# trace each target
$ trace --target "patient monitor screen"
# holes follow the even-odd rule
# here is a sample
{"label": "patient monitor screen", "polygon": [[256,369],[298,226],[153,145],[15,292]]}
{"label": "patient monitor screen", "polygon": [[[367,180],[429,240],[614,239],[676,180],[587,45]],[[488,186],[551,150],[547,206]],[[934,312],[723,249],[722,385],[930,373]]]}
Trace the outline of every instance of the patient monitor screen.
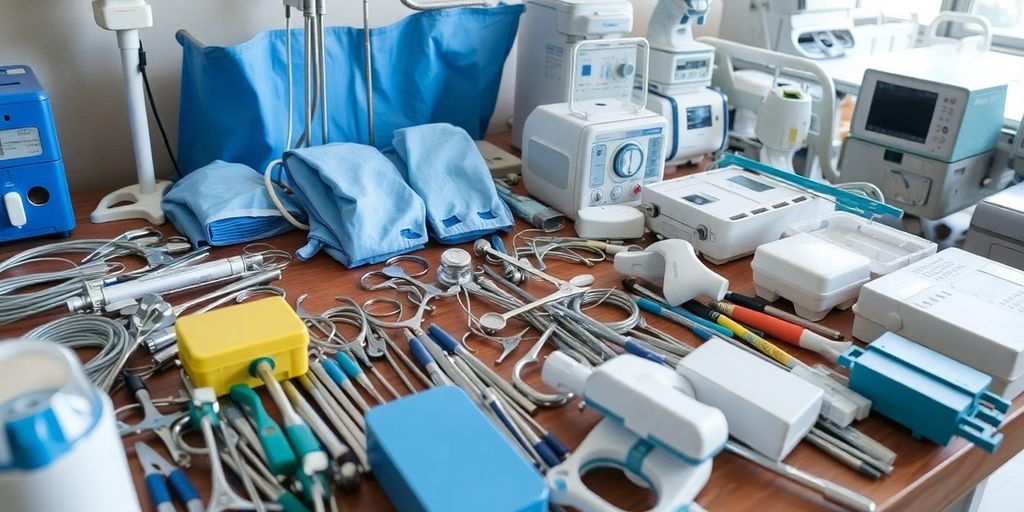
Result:
{"label": "patient monitor screen", "polygon": [[923,144],[927,137],[933,114],[938,98],[938,93],[898,85],[882,81],[877,81],[865,128],[866,130]]}

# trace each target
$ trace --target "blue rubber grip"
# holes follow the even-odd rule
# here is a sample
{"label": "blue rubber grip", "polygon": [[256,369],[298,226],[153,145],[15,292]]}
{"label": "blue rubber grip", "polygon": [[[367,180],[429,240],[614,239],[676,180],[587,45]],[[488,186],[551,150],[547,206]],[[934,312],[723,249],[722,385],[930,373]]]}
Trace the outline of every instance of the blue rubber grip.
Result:
{"label": "blue rubber grip", "polygon": [[161,504],[171,502],[171,496],[165,479],[161,474],[154,473],[146,475],[145,480],[146,486],[151,499],[155,506],[159,507]]}
{"label": "blue rubber grip", "polygon": [[549,433],[547,433],[542,436],[544,441],[555,455],[561,460],[563,460],[569,455],[569,449],[556,437]]}
{"label": "blue rubber grip", "polygon": [[200,499],[200,496],[195,488],[181,469],[176,469],[168,475],[168,482],[170,487],[181,502],[186,503],[195,499]]}
{"label": "blue rubber grip", "polygon": [[458,346],[458,342],[454,338],[441,328],[435,324],[431,324],[428,328],[427,331],[431,339],[435,341],[440,347],[450,354],[454,354]]}
{"label": "blue rubber grip", "polygon": [[500,236],[496,235],[492,235],[490,238],[491,246],[496,250],[503,253],[507,253],[506,249]]}
{"label": "blue rubber grip", "polygon": [[736,335],[731,330],[719,324],[698,316],[683,308],[679,307],[668,308],[673,312],[690,320],[693,322],[728,338],[734,337]]}
{"label": "blue rubber grip", "polygon": [[544,463],[550,467],[556,467],[561,461],[550,448],[550,447],[542,441],[533,446],[535,450]]}
{"label": "blue rubber grip", "polygon": [[664,357],[642,346],[631,340],[628,340],[624,345],[626,352],[653,362],[663,365],[667,365]]}
{"label": "blue rubber grip", "polygon": [[702,340],[707,341],[714,337],[715,337],[715,333],[713,333],[704,328],[699,326],[694,326],[696,327],[691,331]]}
{"label": "blue rubber grip", "polygon": [[420,341],[414,337],[409,340],[409,347],[413,358],[417,363],[419,365],[425,369],[430,364],[435,362],[435,361]]}
{"label": "blue rubber grip", "polygon": [[350,377],[355,378],[359,376],[362,372],[359,366],[346,354],[342,352],[335,353],[335,358],[340,365],[342,370]]}
{"label": "blue rubber grip", "polygon": [[636,297],[635,301],[642,310],[652,314],[659,315],[663,314],[663,306],[649,299],[642,297]]}
{"label": "blue rubber grip", "polygon": [[322,362],[322,366],[327,374],[336,384],[341,385],[341,383],[348,380],[348,376],[344,373],[335,361],[328,359],[324,359]]}

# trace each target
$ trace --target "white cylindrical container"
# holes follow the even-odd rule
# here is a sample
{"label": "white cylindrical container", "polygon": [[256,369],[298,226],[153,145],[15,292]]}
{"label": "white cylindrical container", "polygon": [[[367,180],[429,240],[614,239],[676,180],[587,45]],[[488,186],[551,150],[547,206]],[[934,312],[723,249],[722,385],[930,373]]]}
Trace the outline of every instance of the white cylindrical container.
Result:
{"label": "white cylindrical container", "polygon": [[138,512],[140,507],[121,441],[116,431],[111,400],[87,379],[75,354],[65,348],[42,341],[11,341],[0,342],[0,501],[5,512],[41,512],[58,511],[95,512]]}

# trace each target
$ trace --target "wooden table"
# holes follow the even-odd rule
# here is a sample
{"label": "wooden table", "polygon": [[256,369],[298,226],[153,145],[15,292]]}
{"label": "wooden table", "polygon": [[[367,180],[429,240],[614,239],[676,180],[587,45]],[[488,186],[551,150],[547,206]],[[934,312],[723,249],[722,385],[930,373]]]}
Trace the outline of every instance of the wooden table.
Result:
{"label": "wooden table", "polygon": [[[898,453],[895,472],[877,481],[855,473],[806,443],[799,445],[785,462],[855,490],[875,500],[880,510],[908,510],[939,511],[967,492],[1024,447],[1024,420],[1021,415],[1024,398],[1017,398],[1002,430],[1005,436],[999,451],[991,455],[957,438],[946,448],[912,438],[907,430],[886,419],[874,415],[856,426]],[[762,511],[829,510],[837,508],[820,496],[726,452],[715,459],[711,479],[697,500],[706,509],[718,511]],[[303,306],[314,313],[336,305],[334,296],[350,296],[360,302],[372,297],[395,296],[389,292],[364,292],[358,286],[359,276],[381,265],[348,270],[323,253],[307,262],[292,262],[277,284],[287,290],[289,299],[308,293]],[[571,447],[576,447],[602,416],[590,410],[578,411],[575,401],[570,406],[538,412],[536,419]],[[630,510],[646,510],[652,503],[650,494],[628,483],[619,473],[603,471],[587,477],[587,482],[617,505]],[[78,223],[74,238],[108,238],[145,224],[140,221],[125,221],[99,225],[90,224],[88,214],[103,194],[102,192],[75,194],[75,207]],[[380,511],[393,509],[379,486],[369,476],[356,493],[338,495],[343,510]],[[607,261],[590,268],[550,259],[549,272],[564,279],[584,272],[596,277],[596,287],[618,287],[621,278]],[[465,331],[465,314],[452,298],[437,301],[438,311],[427,318],[460,337]],[[728,279],[734,291],[753,294],[749,257],[713,268]],[[176,396],[181,386],[177,372],[169,371],[155,376],[147,382],[154,397]],[[65,312],[55,311],[0,328],[0,338],[14,337]],[[204,457],[195,457],[189,474],[205,497],[209,490],[208,466]],[[658,318],[647,318],[650,323],[695,346],[700,342],[687,330]],[[304,234],[294,232],[265,241],[291,253],[304,243]],[[833,312],[822,322],[849,335],[853,318],[852,311]],[[142,471],[133,457],[131,439],[125,443],[143,506],[151,510],[142,479]],[[499,353],[490,342],[474,341],[479,357],[490,365]],[[5,244],[0,251],[0,258],[47,241],[37,240]],[[527,350],[522,346],[495,370],[507,378],[515,361]],[[436,265],[440,254],[446,247],[433,243],[418,253]],[[811,365],[822,361],[815,353],[785,347]],[[241,246],[212,250],[212,259],[240,254]],[[378,365],[400,392],[406,392],[387,364]],[[129,404],[131,400],[123,389],[113,394],[115,405]],[[531,384],[543,389],[537,370],[527,376]],[[543,283],[531,283],[527,288],[539,294],[547,290]],[[181,303],[187,296],[172,296],[171,303]],[[154,436],[145,438],[155,447],[161,446]],[[174,233],[173,228],[168,225],[159,228],[166,234]],[[483,304],[474,304],[476,314],[486,310]],[[269,410],[276,415],[272,402],[266,400]],[[597,314],[615,316],[614,309]],[[511,234],[504,238],[511,247]]]}

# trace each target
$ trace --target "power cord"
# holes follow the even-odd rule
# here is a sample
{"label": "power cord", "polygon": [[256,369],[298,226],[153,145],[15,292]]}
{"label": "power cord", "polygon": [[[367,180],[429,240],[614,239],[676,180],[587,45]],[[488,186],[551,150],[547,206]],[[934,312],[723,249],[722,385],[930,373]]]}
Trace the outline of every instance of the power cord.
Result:
{"label": "power cord", "polygon": [[139,70],[142,74],[145,90],[151,110],[160,133],[166,150],[173,166],[176,178],[181,178],[182,174],[170,145],[166,131],[160,117],[151,88],[146,69],[147,63],[146,53],[140,39],[139,56]]}

